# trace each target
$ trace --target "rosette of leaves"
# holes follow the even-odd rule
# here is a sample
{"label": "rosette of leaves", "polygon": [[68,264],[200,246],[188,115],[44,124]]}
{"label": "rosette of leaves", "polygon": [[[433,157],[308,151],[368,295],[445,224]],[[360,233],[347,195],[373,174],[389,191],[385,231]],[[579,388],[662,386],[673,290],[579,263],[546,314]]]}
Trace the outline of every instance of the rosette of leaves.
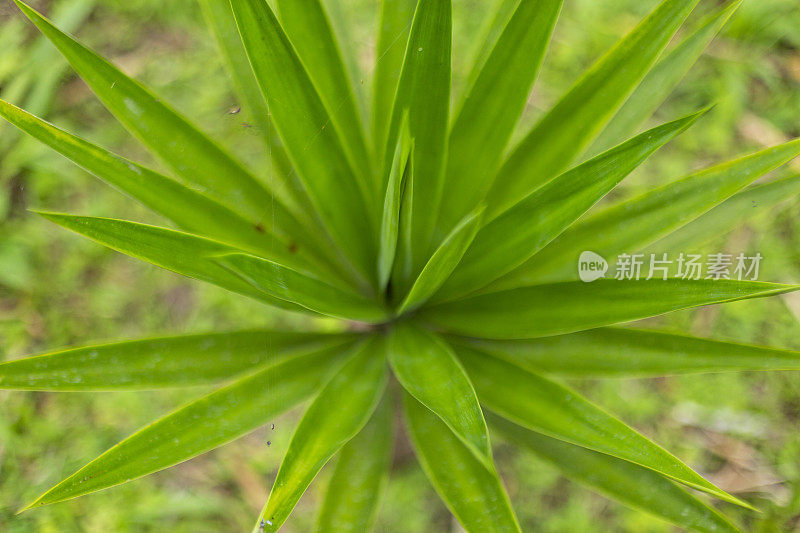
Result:
{"label": "rosette of leaves", "polygon": [[55,391],[129,390],[219,384],[218,388],[141,429],[41,495],[28,508],[72,499],[167,468],[246,434],[286,410],[308,400],[254,531],[278,531],[325,463],[338,456],[318,519],[318,531],[367,531],[373,524],[391,464],[395,434],[393,410],[399,410],[419,462],[443,501],[468,532],[521,530],[493,461],[489,428],[560,467],[564,473],[612,498],[694,531],[736,531],[736,527],[690,488],[742,507],[750,504],[716,487],[666,450],[559,381],[563,377],[655,376],[675,373],[800,369],[800,357],[794,352],[617,325],[682,309],[786,293],[799,286],[729,279],[578,280],[574,265],[583,249],[603,255],[655,249],[728,229],[756,199],[762,210],[798,193],[800,181],[791,177],[751,187],[751,183],[800,154],[798,139],[693,173],[640,196],[585,213],[653,153],[702,117],[703,110],[637,133],[740,3],[730,1],[691,25],[685,21],[699,0],[665,0],[597,61],[518,141],[512,135],[523,113],[561,7],[561,0],[510,0],[500,2],[461,97],[451,98],[451,0],[383,0],[370,103],[361,103],[321,0],[276,0],[277,12],[264,0],[202,0],[202,5],[243,101],[263,137],[274,173],[267,178],[249,169],[156,96],[20,1],[19,8],[57,47],[115,117],[166,165],[160,173],[59,129],[10,104],[0,101],[0,116],[169,220],[174,227],[159,227],[121,220],[42,212],[47,219],[118,251],[281,309],[341,319],[341,333],[252,330],[128,341],[52,352],[0,364],[0,389]]}

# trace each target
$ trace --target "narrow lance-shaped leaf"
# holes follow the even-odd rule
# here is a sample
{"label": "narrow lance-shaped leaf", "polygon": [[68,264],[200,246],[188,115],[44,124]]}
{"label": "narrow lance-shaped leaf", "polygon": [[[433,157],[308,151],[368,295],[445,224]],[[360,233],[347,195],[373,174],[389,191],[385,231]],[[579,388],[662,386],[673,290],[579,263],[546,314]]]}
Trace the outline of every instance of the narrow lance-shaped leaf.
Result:
{"label": "narrow lance-shaped leaf", "polygon": [[374,173],[367,147],[364,130],[360,114],[355,102],[354,93],[345,67],[340,49],[333,32],[328,15],[320,0],[277,0],[277,6],[281,24],[292,43],[315,86],[333,122],[340,133],[342,142],[359,177],[359,182],[366,199],[368,208],[374,206],[377,198],[376,182],[371,178]]}
{"label": "narrow lance-shaped leaf", "polygon": [[352,342],[355,337],[344,334],[297,333],[263,330],[242,331],[144,339],[67,349],[0,363],[0,390],[77,391],[139,390],[191,386],[219,382],[289,358]]}
{"label": "narrow lance-shaped leaf", "polygon": [[366,426],[349,442],[339,452],[334,472],[326,489],[316,531],[320,533],[360,533],[371,531],[377,518],[377,513],[392,463],[394,434],[393,421],[393,412],[391,399],[385,396]]}
{"label": "narrow lance-shaped leaf", "polygon": [[177,464],[231,441],[270,421],[274,417],[298,404],[316,391],[341,358],[342,347],[289,360],[252,374],[182,407],[133,434],[64,480],[41,496],[26,508],[46,505],[70,499],[118,485]]}
{"label": "narrow lance-shaped leaf", "polygon": [[282,138],[290,158],[316,209],[336,242],[364,276],[373,277],[376,231],[369,216],[357,216],[356,213],[370,213],[336,128],[331,122],[331,118],[304,67],[268,4],[262,0],[244,0],[231,3],[245,48],[260,86],[266,97],[275,126]]}
{"label": "narrow lance-shaped leaf", "polygon": [[487,215],[491,218],[502,212],[531,191],[550,180],[566,168],[595,137],[646,74],[698,1],[694,0],[665,0],[662,4],[593,65],[572,88],[534,127],[516,148],[501,169],[489,193]]}
{"label": "narrow lance-shaped leaf", "polygon": [[265,142],[269,144],[269,136],[271,128],[268,109],[264,97],[259,88],[241,41],[229,0],[198,0],[201,8],[227,66],[242,104],[242,112],[253,121],[265,138]]}
{"label": "narrow lance-shaped leaf", "polygon": [[[243,45],[229,0],[202,0],[202,6],[243,101],[255,116],[265,138],[269,160],[267,178],[270,190],[285,203],[286,207],[296,219],[300,221],[300,226],[291,231],[292,237],[310,246],[311,251],[325,260],[332,260],[340,276],[342,271],[349,280],[352,276],[346,263],[342,267],[342,257],[324,228],[322,221],[313,206],[307,192],[295,171],[278,134],[270,118],[265,98],[261,91]],[[274,232],[273,223],[268,228]],[[299,251],[303,252],[305,247],[301,246]]]}
{"label": "narrow lance-shaped leaf", "polygon": [[493,469],[488,434],[481,410],[469,379],[450,348],[440,339],[412,325],[398,325],[393,329],[389,342],[389,361],[398,380],[409,393],[443,420],[446,425],[452,430],[487,468]]}
{"label": "narrow lance-shaped leaf", "polygon": [[268,191],[234,159],[163,102],[101,57],[60,31],[42,16],[19,0],[14,0],[22,11],[62,53],[114,116],[177,173],[185,182],[193,185],[235,210],[239,210],[256,220],[273,220],[273,205],[275,220],[287,231],[291,230],[294,223]]}
{"label": "narrow lance-shaped leaf", "polygon": [[684,39],[659,61],[646,76],[587,151],[588,157],[601,152],[630,136],[650,117],[669,95],[701,55],[711,41],[739,6],[742,0],[734,0],[706,17],[690,35]]}
{"label": "narrow lance-shaped leaf", "polygon": [[478,33],[478,37],[471,43],[473,48],[469,53],[471,60],[467,63],[472,67],[465,81],[465,89],[471,88],[482,71],[485,64],[495,47],[500,36],[504,32],[509,21],[521,2],[517,0],[494,0],[494,4],[488,10],[482,27]]}
{"label": "narrow lance-shaped leaf", "polygon": [[474,83],[470,88],[451,127],[445,184],[446,200],[441,205],[442,210],[438,226],[440,232],[446,232],[466,213],[475,207],[485,195],[497,171],[509,140],[524,109],[544,56],[563,0],[521,1],[511,17]]}
{"label": "narrow lance-shaped leaf", "polygon": [[383,151],[386,145],[386,138],[407,44],[408,38],[417,0],[382,0],[374,72],[372,114],[373,141],[379,160],[383,160]]}
{"label": "narrow lance-shaped leaf", "polygon": [[529,259],[582,215],[655,151],[687,128],[706,112],[702,111],[654,128],[568,171],[535,191],[481,229],[461,263],[436,297],[439,301],[459,296],[480,288]]}
{"label": "narrow lance-shaped leaf", "polygon": [[496,340],[460,337],[448,337],[448,341],[455,345],[464,345],[534,372],[573,377],[653,377],[675,374],[759,370],[800,370],[800,353],[790,350],[748,345],[660,332],[627,328],[599,328],[570,334],[534,339]]}
{"label": "narrow lance-shaped leaf", "polygon": [[[321,0],[329,19],[334,38],[340,49],[345,72],[349,79],[349,83],[354,89],[356,105],[362,117],[368,117],[370,112],[367,98],[365,74],[361,66],[360,61],[364,43],[352,38],[361,27],[361,22],[358,15],[364,7],[358,4],[346,3],[336,0]],[[374,69],[369,67],[370,72]]]}
{"label": "narrow lance-shaped leaf", "polygon": [[305,191],[294,171],[278,135],[269,119],[269,113],[264,96],[259,87],[241,40],[231,6],[230,0],[200,0],[201,7],[227,65],[242,103],[245,113],[251,116],[254,123],[264,138],[270,165],[270,188],[276,196],[282,199],[293,214],[313,228],[313,209]]}
{"label": "narrow lance-shaped leaf", "polygon": [[110,248],[125,254],[186,276],[210,283],[281,308],[292,310],[304,310],[302,308],[280,299],[275,298],[255,288],[212,260],[213,256],[236,252],[236,249],[218,242],[190,234],[158,227],[126,221],[113,219],[40,212],[41,216],[57,224]]}
{"label": "narrow lance-shaped leaf", "polygon": [[481,206],[468,215],[455,226],[436,251],[425,266],[398,310],[398,313],[408,312],[422,306],[445,282],[459,263],[478,232],[482,219],[484,208]]}
{"label": "narrow lance-shaped leaf", "polygon": [[416,142],[412,157],[414,173],[418,178],[413,188],[413,212],[411,248],[408,252],[412,266],[412,276],[417,274],[427,261],[442,196],[449,110],[451,71],[452,23],[451,0],[419,1],[414,17],[391,119],[384,166],[384,189],[390,172],[392,152],[400,132],[401,121],[407,109],[411,135]]}
{"label": "narrow lance-shaped leaf", "polygon": [[389,295],[394,303],[406,294],[413,281],[413,267],[411,254],[413,237],[414,199],[414,191],[416,179],[413,164],[414,146],[413,142],[403,181],[403,193],[401,197],[398,242],[391,277],[391,290]]}
{"label": "narrow lance-shaped leaf", "polygon": [[[134,198],[153,211],[166,217],[185,230],[206,235],[248,250],[266,253],[270,256],[295,265],[301,257],[307,257],[308,249],[304,246],[292,253],[292,243],[281,236],[269,233],[263,226],[255,225],[216,201],[169,178],[110,152],[55,127],[12,105],[0,100],[0,116],[71,160],[82,168]],[[325,263],[316,262],[319,267],[326,269]]]}
{"label": "narrow lance-shaped leaf", "polygon": [[471,533],[517,533],[521,531],[504,488],[495,470],[486,468],[440,419],[410,394],[404,394],[404,401],[407,426],[416,455],[426,474],[444,502],[466,530]]}
{"label": "narrow lance-shaped leaf", "polygon": [[668,452],[614,417],[608,414],[575,392],[557,383],[490,356],[459,346],[458,353],[475,385],[482,403],[491,410],[527,428],[564,441],[629,461],[662,474],[694,488],[706,492],[726,501],[746,507],[750,506],[713,485]]}
{"label": "narrow lance-shaped leaf", "polygon": [[[607,208],[575,224],[534,257],[493,285],[491,289],[496,290],[545,282],[577,280],[577,261],[582,252],[588,250],[610,259],[621,253],[634,253],[683,226],[757,179],[800,155],[800,138],[732,161],[700,171],[682,179],[647,192],[639,196]],[[660,252],[676,252],[684,250],[664,248]]]}
{"label": "narrow lance-shaped leaf", "polygon": [[245,254],[231,254],[215,258],[217,262],[238,275],[261,291],[274,297],[291,302],[316,312],[331,316],[368,322],[379,322],[386,318],[388,312],[374,301],[356,293],[340,289],[316,278],[286,267],[276,262]]}
{"label": "narrow lance-shaped leaf", "polygon": [[413,140],[408,129],[408,119],[406,114],[401,127],[401,132],[395,150],[390,174],[384,201],[379,244],[378,267],[378,285],[380,290],[385,290],[391,275],[397,251],[399,231],[401,205],[404,193],[405,177],[407,173],[409,159],[413,146]]}
{"label": "narrow lance-shaped leaf", "polygon": [[362,344],[355,353],[322,389],[304,415],[295,432],[280,467],[266,505],[260,515],[254,533],[278,531],[316,475],[333,455],[366,425],[383,394],[388,376],[382,340],[374,338]]}
{"label": "narrow lance-shaped leaf", "polygon": [[800,289],[800,285],[788,285],[750,281],[725,280],[643,279],[635,280],[599,279],[591,283],[569,282],[539,285],[486,294],[424,308],[418,313],[420,319],[446,331],[468,336],[502,339],[541,337],[568,333],[655,316],[678,310],[713,304],[775,295]]}
{"label": "narrow lance-shaped leaf", "polygon": [[736,533],[740,530],[717,511],[673,482],[651,470],[617,458],[580,447],[531,431],[489,412],[487,417],[494,428],[515,445],[525,448],[557,467],[568,477],[632,508],[641,510],[691,531],[707,533]]}
{"label": "narrow lance-shaped leaf", "polygon": [[734,229],[751,218],[770,212],[777,206],[800,195],[800,175],[786,178],[752,187],[736,194],[695,220],[646,247],[651,250],[686,250],[717,238]]}

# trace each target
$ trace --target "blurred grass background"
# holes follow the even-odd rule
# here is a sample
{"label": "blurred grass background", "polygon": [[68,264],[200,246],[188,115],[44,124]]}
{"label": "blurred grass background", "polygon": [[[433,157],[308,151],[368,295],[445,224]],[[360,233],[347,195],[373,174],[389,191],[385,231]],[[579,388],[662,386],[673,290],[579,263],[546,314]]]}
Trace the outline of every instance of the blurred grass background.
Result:
{"label": "blurred grass background", "polygon": [[[159,223],[155,216],[35,142],[0,123],[0,361],[63,346],[134,337],[263,326],[299,327],[304,321],[110,251],[56,227],[26,210],[30,207]],[[237,442],[156,475],[76,500],[15,516],[16,509],[142,425],[203,391],[197,389],[149,393],[57,394],[0,391],[0,532],[186,531],[201,532],[246,530],[263,502],[297,418],[295,412]],[[639,380],[585,381],[574,385],[678,455],[724,489],[748,497],[765,512],[756,516],[725,506],[748,530],[766,532],[800,531],[800,376],[796,373],[742,373]],[[800,7],[795,0],[747,0],[655,118],[664,120],[714,102],[711,114],[651,159],[614,193],[617,198],[678,178],[688,172],[800,134]],[[148,86],[263,173],[258,137],[243,115],[229,113],[238,106],[198,6],[193,2],[159,2],[152,0],[64,0],[31,2]],[[49,46],[43,43],[8,0],[0,0],[0,95],[83,137],[148,164],[159,166],[119,126]],[[675,528],[639,512],[624,508],[562,478],[550,465],[498,442],[497,458],[524,529],[553,532],[668,532]],[[658,3],[654,0],[568,0],[522,127],[548,108],[588,65]],[[680,313],[652,322],[661,327],[717,337],[800,349],[800,303],[791,297],[749,301]],[[764,257],[760,280],[800,282],[800,199],[788,199],[780,208],[761,215],[709,244],[709,250],[760,251]],[[459,531],[412,458],[409,447],[401,442],[377,530],[391,532]],[[358,89],[368,93],[377,0],[329,1],[367,82]],[[456,93],[478,43],[475,39],[493,1],[454,0]],[[286,531],[311,531],[324,471],[295,513]],[[705,0],[693,18],[715,7]]]}

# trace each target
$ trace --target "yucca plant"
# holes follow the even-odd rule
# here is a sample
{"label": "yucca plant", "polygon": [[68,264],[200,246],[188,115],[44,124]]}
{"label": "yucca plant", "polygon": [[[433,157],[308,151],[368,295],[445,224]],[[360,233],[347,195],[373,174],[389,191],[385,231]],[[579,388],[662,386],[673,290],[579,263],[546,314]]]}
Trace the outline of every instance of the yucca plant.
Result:
{"label": "yucca plant", "polygon": [[800,353],[615,325],[683,309],[794,291],[800,286],[728,279],[578,279],[577,260],[587,249],[605,257],[640,251],[670,251],[700,235],[722,231],[758,207],[765,210],[800,191],[800,178],[790,177],[747,188],[751,183],[800,154],[799,139],[673,180],[646,194],[583,215],[650,156],[706,113],[702,110],[634,135],[673,89],[740,2],[727,2],[684,32],[676,46],[666,48],[700,0],[666,0],[598,60],[517,143],[512,142],[561,7],[561,0],[502,0],[462,95],[451,110],[451,0],[383,0],[370,117],[366,119],[321,0],[276,0],[279,18],[265,0],[201,0],[202,6],[232,72],[245,109],[263,135],[272,170],[268,177],[251,171],[150,92],[20,1],[19,8],[58,48],[116,118],[172,170],[165,176],[59,129],[2,100],[0,116],[172,222],[177,230],[120,220],[41,212],[43,217],[110,248],[281,309],[341,319],[339,332],[251,330],[138,340],[63,350],[0,364],[0,389],[55,391],[136,390],[216,384],[220,387],[138,431],[52,488],[25,509],[60,502],[132,480],[182,462],[269,423],[277,415],[309,399],[254,531],[277,531],[326,462],[338,455],[318,520],[318,531],[367,531],[373,524],[391,464],[395,434],[393,410],[400,410],[419,462],[444,502],[468,532],[521,530],[494,465],[487,422],[501,435],[560,467],[565,474],[615,499],[693,531],[737,531],[736,526],[685,486],[743,507],[750,504],[718,488],[661,447],[558,381],[570,377],[652,376],[696,372],[800,369]]}

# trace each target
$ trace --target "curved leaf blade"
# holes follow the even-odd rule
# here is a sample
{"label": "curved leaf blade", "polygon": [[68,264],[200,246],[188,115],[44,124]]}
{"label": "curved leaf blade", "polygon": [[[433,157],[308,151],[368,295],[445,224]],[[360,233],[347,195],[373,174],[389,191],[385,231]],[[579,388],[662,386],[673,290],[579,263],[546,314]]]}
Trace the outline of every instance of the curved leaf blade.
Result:
{"label": "curved leaf blade", "polygon": [[375,184],[370,178],[373,173],[371,159],[367,147],[361,116],[355,101],[354,91],[347,73],[340,48],[333,31],[327,12],[320,0],[277,0],[277,8],[281,23],[314,84],[333,122],[340,133],[342,142],[355,168],[361,175],[361,183],[369,205],[374,205],[377,198]]}
{"label": "curved leaf blade", "polygon": [[674,279],[626,280],[602,279],[591,283],[569,282],[539,285],[480,295],[422,309],[418,314],[421,319],[449,332],[469,336],[499,339],[529,338],[563,334],[655,316],[678,310],[745,299],[771,296],[800,289],[800,285],[788,285],[750,281],[720,280],[686,280]]}
{"label": "curved leaf blade", "polygon": [[[207,194],[236,211],[240,210],[256,220],[272,220],[271,206],[276,203],[270,193],[236,161],[175,111],[104,59],[59,30],[38,13],[20,0],[14,0],[20,9],[61,52],[114,116],[177,173],[187,183],[194,185]],[[287,222],[280,210],[280,205],[276,205],[275,216],[277,223]]]}
{"label": "curved leaf blade", "polygon": [[231,254],[215,258],[216,262],[232,271],[254,287],[275,298],[285,300],[325,315],[368,322],[379,322],[387,317],[387,311],[376,302],[358,294],[340,289],[325,282],[269,260],[245,254]]}
{"label": "curved leaf blade", "polygon": [[180,408],[140,430],[113,447],[42,495],[24,509],[60,502],[121,484],[177,464],[238,438],[266,423],[272,418],[298,404],[312,394],[321,384],[342,355],[342,348],[337,348],[289,360],[238,380],[231,384]]}
{"label": "curved leaf blade", "polygon": [[410,131],[415,143],[412,161],[415,176],[425,176],[414,184],[413,193],[414,216],[411,221],[412,231],[410,258],[414,276],[421,270],[428,258],[443,191],[450,100],[452,20],[451,0],[432,0],[419,2],[413,20],[401,76],[399,81],[390,124],[384,164],[382,191],[386,186],[391,167],[391,157],[399,135],[401,123],[407,111]]}
{"label": "curved leaf blade", "polygon": [[572,377],[650,377],[691,373],[766,370],[800,370],[800,352],[769,347],[749,345],[661,332],[628,328],[600,328],[571,334],[533,339],[511,340],[495,340],[459,337],[447,337],[450,344],[463,345],[524,368],[530,372]]}
{"label": "curved leaf blade", "polygon": [[271,165],[270,186],[276,195],[284,201],[291,212],[310,227],[315,227],[316,221],[313,216],[313,209],[302,185],[296,176],[288,157],[276,131],[269,118],[269,113],[266,102],[254,74],[242,42],[229,0],[199,0],[208,25],[217,41],[218,46],[234,82],[235,88],[243,104],[243,109],[264,137]]}
{"label": "curved leaf blade", "polygon": [[279,470],[265,507],[262,511],[254,531],[276,532],[288,517],[300,498],[317,474],[332,456],[367,424],[384,392],[388,375],[381,340],[373,338],[360,346],[344,365],[322,389],[304,415],[295,432]]}
{"label": "curved leaf blade", "polygon": [[[384,201],[379,244],[378,267],[378,285],[380,290],[386,289],[394,266],[398,243],[401,205],[404,194],[405,178],[409,170],[409,160],[413,147],[413,143],[408,126],[408,120],[406,116],[401,127],[401,131],[395,151]],[[413,189],[408,187],[409,192]]]}
{"label": "curved leaf blade", "polygon": [[436,251],[425,266],[398,310],[398,313],[408,312],[422,306],[449,278],[474,240],[482,222],[484,208],[481,206],[463,219],[455,226]]}
{"label": "curved leaf blade", "polygon": [[336,461],[336,467],[326,490],[316,531],[320,533],[360,533],[371,531],[377,518],[377,513],[391,467],[394,436],[392,401],[385,396],[367,425],[349,442],[342,448]]}
{"label": "curved leaf blade", "polygon": [[169,229],[121,220],[53,213],[37,212],[43,217],[65,228],[88,238],[102,245],[135,258],[148,262],[182,275],[210,283],[226,289],[284,309],[293,310],[304,310],[300,307],[280,299],[275,298],[255,288],[213,261],[210,257],[236,252],[236,249],[221,243],[201,237]]}
{"label": "curved leaf blade", "polygon": [[[583,250],[591,250],[605,257],[613,257],[620,253],[632,253],[640,250],[689,223],[760,177],[789,162],[800,154],[800,138],[692,174],[682,179],[652,190],[629,200],[609,207],[573,225],[538,254],[492,286],[493,290],[544,282],[577,280],[576,262]],[[677,248],[661,248],[661,252],[677,251]]]}
{"label": "curved leaf blade", "polygon": [[510,209],[487,224],[478,234],[459,266],[437,296],[439,301],[461,296],[484,286],[528,260],[566,229],[653,153],[689,127],[707,111],[703,110],[652,129],[564,173],[533,192]]}
{"label": "curved leaf blade", "polygon": [[404,394],[405,417],[414,450],[427,476],[444,502],[465,529],[471,533],[521,533],[520,528],[504,488],[495,470],[486,468],[440,418],[409,394]]}
{"label": "curved leaf blade", "polygon": [[416,177],[413,165],[413,156],[414,146],[412,141],[411,153],[408,161],[404,178],[403,192],[400,203],[400,211],[397,250],[390,280],[391,284],[386,287],[391,289],[388,294],[390,300],[395,303],[408,291],[413,281],[412,249],[413,245],[413,222],[415,210],[413,201]]}
{"label": "curved leaf blade", "polygon": [[450,132],[447,168],[444,187],[448,198],[441,204],[439,230],[445,233],[466,213],[475,207],[485,195],[497,171],[514,129],[522,114],[542,62],[563,0],[547,0],[537,2],[525,1],[520,3],[507,23],[455,116]]}
{"label": "curved leaf blade", "polygon": [[684,250],[701,245],[731,231],[749,219],[768,212],[786,201],[797,198],[800,193],[800,176],[792,176],[749,188],[736,194],[688,224],[654,242],[648,249],[657,250]]}
{"label": "curved leaf blade", "polygon": [[389,342],[388,358],[397,379],[409,393],[439,417],[488,469],[493,470],[492,457],[487,428],[474,390],[464,370],[449,347],[440,339],[425,331],[409,325],[399,325],[393,329]]}
{"label": "curved leaf blade", "polygon": [[[17,107],[0,100],[0,115],[15,126],[66,157],[82,168],[140,202],[149,209],[164,216],[185,230],[209,236],[249,250],[265,252],[272,256],[292,261],[289,249],[291,245],[282,235],[267,234],[267,229],[252,223],[233,211],[204,195],[160,174],[108,151],[47,123]],[[305,256],[305,247],[301,251]]]}
{"label": "curved leaf blade", "polygon": [[264,330],[247,330],[233,332],[189,335],[136,340],[66,349],[0,363],[0,390],[56,391],[103,391],[136,390],[192,386],[217,383],[290,358],[341,345],[354,340],[354,336],[345,334],[298,333]]}
{"label": "curved leaf blade", "polygon": [[531,430],[586,448],[622,459],[647,468],[726,501],[750,508],[748,504],[726,493],[709,482],[668,452],[616,418],[608,414],[575,392],[566,387],[501,360],[461,347],[457,353],[472,378],[481,401],[488,408],[506,418]]}
{"label": "curved leaf blade", "polygon": [[580,447],[531,431],[489,412],[488,416],[493,427],[497,428],[502,435],[518,446],[525,448],[559,468],[567,477],[629,507],[643,511],[691,531],[707,533],[736,533],[741,531],[726,518],[714,509],[673,482],[653,471],[614,457]]}
{"label": "curved leaf blade", "polygon": [[634,133],[656,110],[676,87],[741,3],[741,0],[733,0],[703,19],[695,30],[666,55],[658,61],[614,116],[587,151],[588,155],[599,153],[615,145]]}
{"label": "curved leaf blade", "polygon": [[379,28],[378,33],[373,85],[372,124],[374,143],[375,148],[378,153],[378,161],[383,160],[382,154],[387,142],[387,135],[396,93],[402,69],[411,24],[417,4],[417,0],[382,0]]}
{"label": "curved leaf blade", "polygon": [[[376,234],[374,230],[371,204],[365,203],[370,196],[364,196],[363,184],[358,181],[347,157],[337,130],[331,124],[331,118],[297,54],[267,2],[260,0],[245,0],[231,3],[243,42],[260,87],[266,98],[275,126],[285,145],[288,154],[316,209],[335,241],[365,277],[373,276]],[[367,213],[368,216],[352,216],[356,213]]]}
{"label": "curved leaf blade", "polygon": [[501,169],[487,197],[488,209],[487,215],[491,218],[504,211],[518,200],[563,171],[595,137],[646,74],[699,0],[666,0],[635,28],[599,59],[534,127],[513,151]]}

